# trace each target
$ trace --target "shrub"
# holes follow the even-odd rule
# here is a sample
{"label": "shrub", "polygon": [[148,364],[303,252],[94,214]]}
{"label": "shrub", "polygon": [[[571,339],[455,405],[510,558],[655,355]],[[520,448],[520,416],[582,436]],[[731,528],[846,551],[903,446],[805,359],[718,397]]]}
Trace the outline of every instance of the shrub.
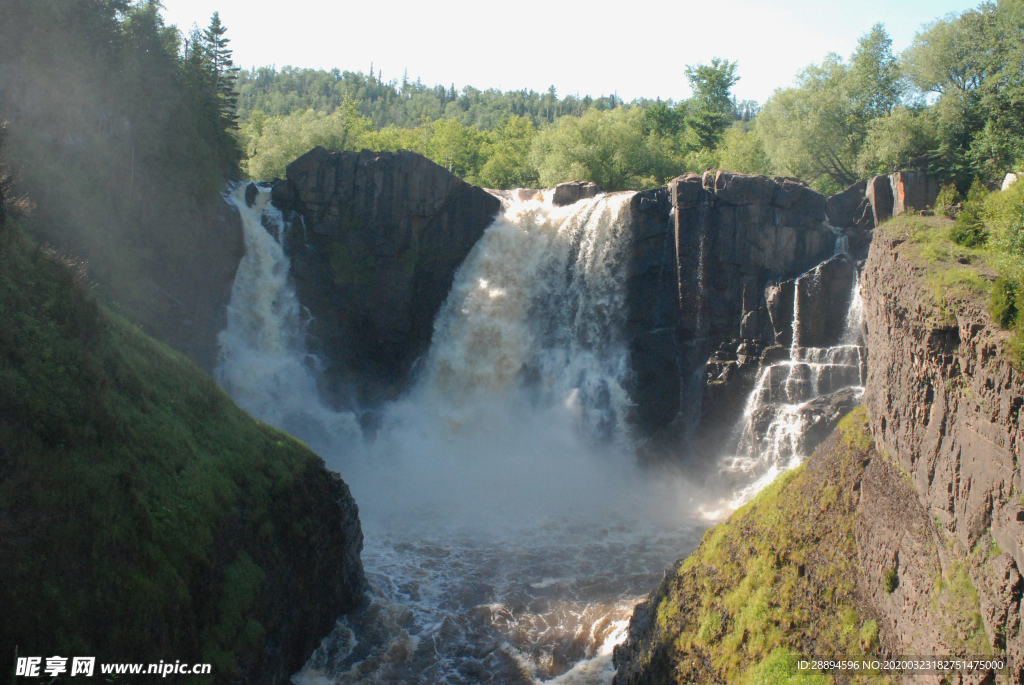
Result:
{"label": "shrub", "polygon": [[898,576],[895,568],[888,568],[883,575],[883,587],[887,594],[890,594],[894,591],[898,584]]}
{"label": "shrub", "polygon": [[969,200],[963,204],[962,209],[956,218],[956,222],[950,232],[950,239],[955,243],[967,247],[978,247],[988,242],[989,234],[985,227],[983,216],[983,200]]}
{"label": "shrub", "polygon": [[935,202],[935,209],[937,213],[951,219],[954,218],[956,213],[954,207],[960,202],[960,195],[954,184],[948,184],[943,186],[938,195]]}
{"label": "shrub", "polygon": [[989,309],[994,321],[1005,330],[1010,329],[1017,320],[1019,312],[1017,305],[1018,285],[1015,281],[1002,277],[998,277],[995,282],[991,295]]}

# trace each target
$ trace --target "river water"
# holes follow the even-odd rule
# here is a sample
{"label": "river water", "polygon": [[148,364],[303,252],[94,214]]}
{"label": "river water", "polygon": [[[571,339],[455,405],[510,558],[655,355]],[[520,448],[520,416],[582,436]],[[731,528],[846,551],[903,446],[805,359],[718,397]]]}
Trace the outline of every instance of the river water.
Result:
{"label": "river water", "polygon": [[460,267],[447,300],[437,318],[431,346],[407,395],[384,409],[381,427],[372,438],[364,437],[354,416],[324,407],[315,389],[320,362],[305,350],[304,316],[288,278],[289,262],[280,245],[286,222],[269,201],[269,188],[261,187],[250,208],[240,184],[225,195],[241,214],[247,248],[234,285],[216,378],[244,409],[308,442],[349,484],[358,503],[366,541],[362,558],[372,589],[367,610],[341,620],[293,681],[299,685],[342,683],[611,683],[611,649],[622,640],[633,606],[660,582],[666,569],[695,548],[708,522],[701,490],[680,479],[639,470],[626,417],[631,402],[624,389],[630,363],[623,335],[630,193],[608,194],[559,208],[540,200],[508,202]]}

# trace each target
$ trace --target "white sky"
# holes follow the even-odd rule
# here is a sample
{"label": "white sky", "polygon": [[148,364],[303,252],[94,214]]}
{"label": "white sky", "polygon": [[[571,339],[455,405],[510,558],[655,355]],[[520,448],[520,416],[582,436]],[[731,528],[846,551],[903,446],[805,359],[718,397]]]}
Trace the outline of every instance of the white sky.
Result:
{"label": "white sky", "polygon": [[627,101],[639,96],[680,99],[688,96],[684,67],[719,57],[739,62],[740,81],[733,91],[738,98],[765,101],[775,88],[790,85],[798,70],[833,51],[848,57],[858,40],[876,22],[885,23],[897,51],[909,45],[921,25],[947,13],[977,6],[976,0],[679,0],[673,3],[636,0],[619,4],[560,0],[514,5],[461,0],[397,1],[383,3],[316,0],[163,0],[165,21],[187,31],[194,23],[205,28],[214,9],[220,12],[238,67],[283,65],[368,72],[371,61],[387,81],[401,78],[404,71],[428,84],[544,90],[554,84],[560,97],[568,93],[596,96],[616,92]]}

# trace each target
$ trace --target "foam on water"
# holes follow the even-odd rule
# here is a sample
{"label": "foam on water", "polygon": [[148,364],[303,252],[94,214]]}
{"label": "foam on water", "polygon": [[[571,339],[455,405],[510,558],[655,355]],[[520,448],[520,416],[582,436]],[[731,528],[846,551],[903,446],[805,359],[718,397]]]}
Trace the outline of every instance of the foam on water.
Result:
{"label": "foam on water", "polygon": [[386,407],[375,440],[363,441],[352,416],[323,407],[315,389],[317,362],[305,352],[301,311],[288,280],[288,262],[279,244],[284,225],[263,187],[249,208],[240,185],[227,198],[242,214],[247,250],[233,292],[217,378],[249,412],[308,441],[350,485],[359,505],[366,541],[362,558],[374,592],[366,611],[343,618],[294,680],[301,685],[366,682],[405,683],[609,683],[612,675],[611,650],[621,640],[634,605],[660,581],[665,568],[696,545],[703,526],[692,521],[690,496],[685,485],[651,480],[638,469],[625,417],[630,405],[624,384],[630,366],[623,336],[629,193],[607,195],[559,208],[539,199],[508,203],[464,261],[437,321],[429,354],[419,363],[416,384],[404,398]]}

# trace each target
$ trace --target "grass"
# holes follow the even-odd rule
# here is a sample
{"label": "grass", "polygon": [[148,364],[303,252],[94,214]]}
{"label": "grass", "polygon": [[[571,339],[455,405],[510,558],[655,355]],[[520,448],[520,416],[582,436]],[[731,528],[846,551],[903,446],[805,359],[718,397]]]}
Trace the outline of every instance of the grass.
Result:
{"label": "grass", "polygon": [[[284,508],[294,507],[294,487],[319,467],[319,459],[298,441],[247,416],[212,380],[181,355],[139,333],[135,327],[96,304],[62,261],[29,244],[17,229],[0,230],[0,396],[0,528],[7,553],[0,556],[1,649],[10,654],[17,643],[22,654],[86,654],[113,661],[156,661],[167,657],[212,662],[217,680],[229,680],[241,656],[257,645],[265,629],[257,618],[267,574],[282,561]],[[297,511],[299,525],[318,535],[320,523]]]}
{"label": "grass", "polygon": [[675,672],[654,675],[681,682],[702,679],[698,664],[710,663],[716,678],[728,683],[828,683],[832,677],[796,669],[797,655],[857,655],[877,648],[878,624],[859,613],[856,600],[855,485],[873,446],[862,407],[844,418],[834,435],[808,464],[784,473],[725,522],[707,531],[699,547],[661,586],[655,597],[656,650],[669,657],[665,661],[648,654],[653,663],[673,663]]}

